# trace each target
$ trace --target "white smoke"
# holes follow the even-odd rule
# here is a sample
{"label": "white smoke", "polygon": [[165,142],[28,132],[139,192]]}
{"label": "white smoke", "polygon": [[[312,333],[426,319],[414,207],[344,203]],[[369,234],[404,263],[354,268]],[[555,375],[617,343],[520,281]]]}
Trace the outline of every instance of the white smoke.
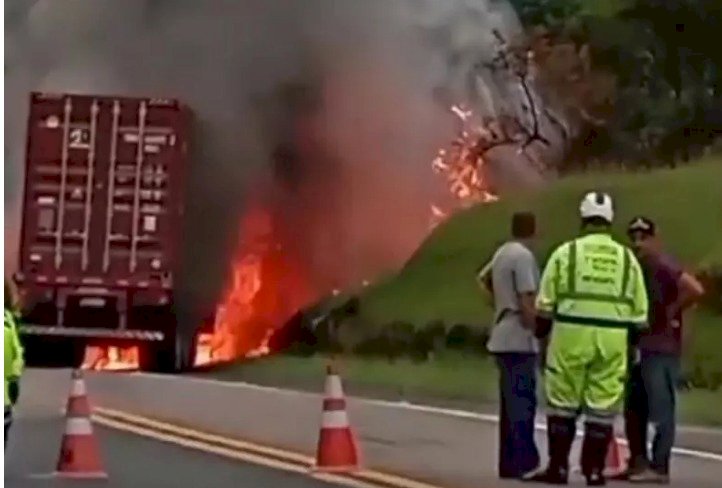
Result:
{"label": "white smoke", "polygon": [[[494,28],[511,40],[521,33],[514,11],[505,1],[483,0],[6,0],[6,165],[6,220],[17,223],[21,191],[27,95],[31,90],[148,96],[179,97],[195,110],[201,129],[201,148],[191,171],[189,218],[192,222],[191,274],[199,288],[208,287],[205,299],[218,294],[245,191],[270,178],[271,154],[280,137],[268,129],[291,133],[295,130],[283,107],[267,102],[285,86],[301,83],[318,89],[320,101],[310,129],[336,166],[333,179],[280,199],[290,205],[318,205],[318,193],[334,185],[339,208],[324,236],[319,227],[298,230],[314,260],[333,276],[343,267],[346,280],[367,277],[406,258],[424,235],[429,201],[438,189],[429,164],[437,149],[452,137],[453,119],[447,108],[450,101],[472,97],[483,114],[514,109],[516,95],[508,80],[477,73],[476,66],[495,55]],[[6,248],[11,250],[10,262],[6,252],[6,268],[14,266],[15,232],[6,226]]]}

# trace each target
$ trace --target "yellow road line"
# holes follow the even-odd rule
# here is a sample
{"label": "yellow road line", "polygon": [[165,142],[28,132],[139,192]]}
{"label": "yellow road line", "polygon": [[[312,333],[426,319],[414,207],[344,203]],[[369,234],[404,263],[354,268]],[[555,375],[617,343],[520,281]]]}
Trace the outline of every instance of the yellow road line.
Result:
{"label": "yellow road line", "polygon": [[347,474],[333,474],[313,472],[309,469],[314,464],[314,458],[295,452],[213,434],[113,409],[95,407],[93,416],[93,420],[100,425],[175,444],[185,447],[275,469],[297,473],[308,474],[320,480],[354,488],[442,488],[436,486],[381,472],[368,470]]}

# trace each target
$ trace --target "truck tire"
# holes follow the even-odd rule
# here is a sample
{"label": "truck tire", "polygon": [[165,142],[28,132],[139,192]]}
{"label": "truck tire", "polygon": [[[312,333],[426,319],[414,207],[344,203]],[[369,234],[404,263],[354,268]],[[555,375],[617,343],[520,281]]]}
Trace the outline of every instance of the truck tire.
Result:
{"label": "truck tire", "polygon": [[177,371],[176,364],[176,355],[175,338],[171,337],[159,342],[150,343],[140,346],[139,350],[140,356],[139,366],[142,371],[161,373],[173,373]]}
{"label": "truck tire", "polygon": [[28,367],[63,368],[80,368],[84,357],[84,349],[83,344],[78,344],[72,339],[52,337],[34,336],[23,336],[21,340],[23,344],[25,357],[25,362]]}

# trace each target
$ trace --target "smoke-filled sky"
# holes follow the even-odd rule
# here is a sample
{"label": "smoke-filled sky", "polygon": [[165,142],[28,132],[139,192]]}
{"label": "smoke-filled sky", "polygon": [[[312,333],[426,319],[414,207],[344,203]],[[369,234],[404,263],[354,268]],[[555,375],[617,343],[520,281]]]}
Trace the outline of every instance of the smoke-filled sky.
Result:
{"label": "smoke-filled sky", "polygon": [[[278,207],[292,240],[324,281],[351,282],[397,265],[411,253],[427,231],[429,204],[442,188],[428,166],[437,149],[452,137],[454,121],[448,110],[448,101],[468,98],[471,67],[494,56],[493,27],[513,37],[519,28],[514,12],[504,0],[6,0],[5,218],[6,270],[15,263],[28,91],[37,90],[176,97],[190,105],[199,118],[189,200],[191,227],[191,274],[208,285],[207,295],[216,294],[227,264],[226,256],[249,193]],[[490,81],[480,100],[502,101],[505,87]],[[294,154],[278,165],[279,146]]]}

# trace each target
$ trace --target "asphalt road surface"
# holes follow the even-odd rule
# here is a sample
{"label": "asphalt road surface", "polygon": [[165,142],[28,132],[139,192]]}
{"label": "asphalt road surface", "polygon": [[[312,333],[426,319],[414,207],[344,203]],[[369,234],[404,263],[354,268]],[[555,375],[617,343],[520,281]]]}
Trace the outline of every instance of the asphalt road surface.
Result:
{"label": "asphalt road surface", "polygon": [[[136,374],[93,373],[86,376],[91,402],[104,408],[118,410],[232,438],[273,446],[305,455],[313,455],[318,437],[322,400],[317,395],[183,377]],[[497,425],[491,421],[456,417],[411,409],[403,405],[352,399],[349,403],[349,417],[358,437],[366,467],[393,473],[449,488],[498,488],[519,486],[518,482],[497,480],[496,471]],[[308,484],[316,481],[240,465],[191,451],[100,430],[111,481],[129,479],[147,469],[172,481],[162,484],[152,482],[149,486],[187,486],[174,483],[178,480],[188,486],[226,486],[231,479],[235,486],[320,486]],[[55,397],[51,406],[45,405],[48,390],[60,388],[62,398],[69,386],[69,371],[29,371],[23,379],[21,413],[36,423],[41,409],[46,417],[58,418],[57,410],[62,401]],[[722,457],[718,454],[699,452],[692,455],[676,455],[673,460],[673,488],[718,488],[722,479]],[[38,460],[19,459],[18,466],[29,465],[22,472],[48,471],[53,467],[60,437],[55,434],[56,444],[52,449],[36,445],[48,441],[26,440],[27,455],[22,454],[22,430],[20,426],[11,438],[12,455],[28,457],[38,456]],[[539,432],[538,443],[543,452],[546,445],[544,433]],[[572,463],[579,458],[579,441],[571,458]],[[572,486],[583,486],[583,480],[577,475]],[[244,481],[263,476],[266,482]],[[15,483],[9,486],[33,486]],[[630,485],[614,483],[620,488]],[[14,462],[7,465],[15,471]]]}
{"label": "asphalt road surface", "polygon": [[69,386],[69,380],[66,374],[49,376],[58,380],[40,385],[34,384],[32,372],[27,379],[18,410],[18,418],[11,431],[5,458],[5,485],[9,488],[73,487],[136,488],[150,487],[155,488],[239,488],[275,487],[284,488],[328,488],[332,485],[302,475],[239,462],[233,460],[103,427],[94,426],[94,432],[98,438],[106,471],[109,475],[108,481],[62,480],[49,476],[56,466],[64,424],[61,412]]}

